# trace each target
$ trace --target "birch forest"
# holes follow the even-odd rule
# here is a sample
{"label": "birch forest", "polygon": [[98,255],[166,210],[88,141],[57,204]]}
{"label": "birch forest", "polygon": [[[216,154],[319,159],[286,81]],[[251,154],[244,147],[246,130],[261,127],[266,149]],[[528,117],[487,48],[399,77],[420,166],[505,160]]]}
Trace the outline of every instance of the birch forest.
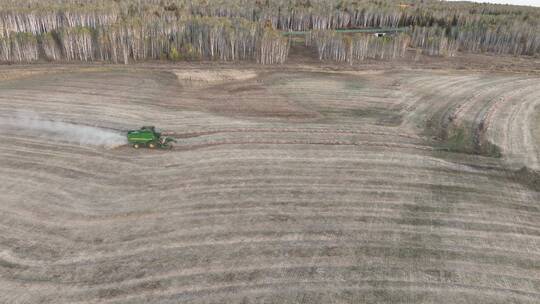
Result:
{"label": "birch forest", "polygon": [[[98,61],[125,63],[147,60],[212,60],[227,61],[244,60],[267,64],[281,64],[287,59],[291,40],[284,33],[292,31],[305,31],[306,45],[316,48],[320,60],[331,60],[352,63],[368,59],[389,60],[405,56],[408,50],[415,50],[429,56],[453,56],[460,52],[503,54],[517,56],[540,56],[540,8],[430,0],[419,1],[367,0],[130,0],[0,0],[0,62],[9,63],[41,61]],[[378,28],[384,29],[406,28],[406,30],[380,37],[364,33],[341,33],[342,29],[361,29]]]}

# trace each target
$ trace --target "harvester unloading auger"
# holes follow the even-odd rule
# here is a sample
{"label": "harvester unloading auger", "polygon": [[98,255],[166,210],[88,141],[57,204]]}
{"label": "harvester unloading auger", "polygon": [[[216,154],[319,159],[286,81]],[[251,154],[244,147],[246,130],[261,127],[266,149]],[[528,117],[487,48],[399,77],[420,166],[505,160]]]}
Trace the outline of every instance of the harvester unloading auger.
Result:
{"label": "harvester unloading auger", "polygon": [[154,126],[144,126],[137,130],[131,130],[127,132],[127,137],[128,141],[133,147],[137,149],[141,147],[154,148],[168,149],[172,149],[172,142],[177,142],[174,138],[166,136],[162,133],[156,131]]}

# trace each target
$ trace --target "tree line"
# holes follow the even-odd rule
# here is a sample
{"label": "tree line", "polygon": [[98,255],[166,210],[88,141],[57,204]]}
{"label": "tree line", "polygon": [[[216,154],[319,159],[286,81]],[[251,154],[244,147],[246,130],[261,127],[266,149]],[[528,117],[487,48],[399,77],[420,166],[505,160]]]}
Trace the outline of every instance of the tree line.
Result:
{"label": "tree line", "polygon": [[184,21],[170,22],[157,21],[149,23],[133,20],[106,26],[90,27],[83,26],[58,28],[42,34],[18,33],[0,38],[0,60],[7,62],[29,62],[41,59],[52,61],[105,61],[121,63],[151,59],[186,60],[221,60],[225,61],[242,60],[255,60],[261,64],[283,63],[287,56],[289,48],[288,40],[274,31],[243,19],[236,19],[201,17],[195,17]]}
{"label": "tree line", "polygon": [[207,17],[241,18],[254,22],[271,24],[273,28],[286,31],[313,30],[344,28],[416,26],[422,27],[441,26],[471,26],[484,24],[511,25],[517,21],[529,27],[538,29],[540,22],[540,9],[531,7],[509,6],[460,2],[456,3],[434,0],[413,1],[409,0],[266,0],[114,0],[0,0],[0,23],[6,31],[41,33],[61,27],[82,26],[94,27],[113,23],[135,17],[145,20],[158,19],[169,21],[183,19],[190,16]]}
{"label": "tree line", "polygon": [[409,44],[410,38],[408,34],[404,33],[393,36],[389,36],[378,37],[372,34],[360,34],[352,35],[325,30],[323,31],[317,31],[313,33],[309,40],[312,45],[316,48],[320,60],[330,60],[340,62],[345,62],[352,64],[356,61],[362,61],[368,59],[375,59],[390,60],[403,57]]}
{"label": "tree line", "polygon": [[[223,60],[255,60],[262,63],[283,63],[286,59],[290,43],[278,33],[289,31],[309,31],[321,59],[351,62],[368,58],[389,59],[401,57],[407,48],[416,48],[426,55],[437,56],[454,56],[458,51],[467,52],[538,56],[540,52],[540,8],[427,0],[420,1],[406,0],[172,0],[0,0],[0,60],[4,62],[32,61],[41,59],[52,60],[99,60],[124,63],[133,60],[158,59],[182,60],[186,59]],[[344,29],[374,27],[394,28],[400,26],[410,27],[408,33],[387,37],[375,37],[363,35],[350,36],[331,32],[336,29]]]}

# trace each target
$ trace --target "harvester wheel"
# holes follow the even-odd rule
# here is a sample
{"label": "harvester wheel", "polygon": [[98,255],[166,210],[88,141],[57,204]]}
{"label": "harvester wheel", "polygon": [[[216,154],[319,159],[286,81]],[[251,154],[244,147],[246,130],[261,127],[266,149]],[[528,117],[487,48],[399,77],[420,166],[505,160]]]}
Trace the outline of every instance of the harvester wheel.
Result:
{"label": "harvester wheel", "polygon": [[153,143],[149,143],[148,146],[148,148],[153,149],[157,146]]}
{"label": "harvester wheel", "polygon": [[140,145],[136,143],[137,144],[133,144],[133,148],[137,149],[141,146]]}

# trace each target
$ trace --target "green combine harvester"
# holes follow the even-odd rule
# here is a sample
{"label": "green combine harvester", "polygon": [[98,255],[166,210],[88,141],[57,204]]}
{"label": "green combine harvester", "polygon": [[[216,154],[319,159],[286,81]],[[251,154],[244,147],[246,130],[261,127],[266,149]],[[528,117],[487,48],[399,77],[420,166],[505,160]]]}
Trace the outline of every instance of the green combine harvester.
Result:
{"label": "green combine harvester", "polygon": [[137,149],[141,147],[146,147],[152,149],[156,148],[167,149],[172,149],[172,142],[176,142],[175,139],[167,136],[163,136],[162,133],[157,132],[154,126],[144,126],[138,130],[131,130],[127,132],[127,138],[129,143],[131,144],[133,148]]}

